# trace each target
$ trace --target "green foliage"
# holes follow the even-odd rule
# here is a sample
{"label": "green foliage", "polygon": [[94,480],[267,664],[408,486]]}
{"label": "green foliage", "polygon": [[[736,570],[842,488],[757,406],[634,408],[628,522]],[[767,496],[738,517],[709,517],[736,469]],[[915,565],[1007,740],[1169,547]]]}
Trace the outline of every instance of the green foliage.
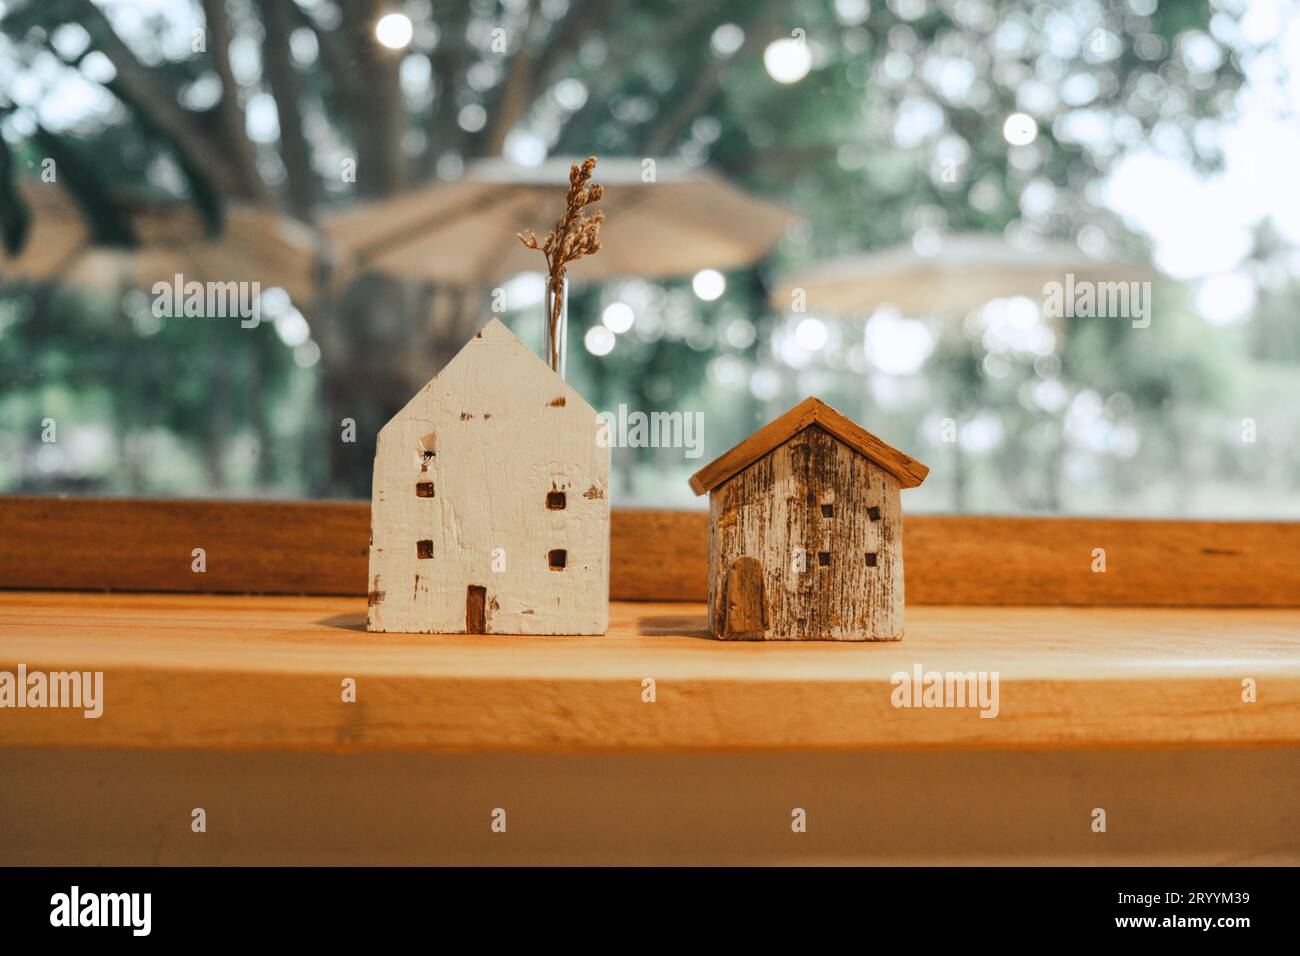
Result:
{"label": "green foliage", "polygon": [[30,213],[26,204],[18,192],[16,171],[12,151],[4,139],[0,137],[0,241],[6,253],[12,256],[18,255],[24,245],[30,226]]}
{"label": "green foliage", "polygon": [[[106,84],[117,106],[76,129],[27,133],[0,115],[0,232],[11,255],[27,232],[13,147],[53,158],[100,244],[134,243],[122,196],[160,187],[159,167],[174,171],[166,187],[191,199],[211,234],[219,234],[227,202],[254,200],[235,171],[251,155],[272,199],[290,191],[280,179],[308,181],[300,194],[348,199],[418,184],[445,161],[482,156],[512,101],[509,78],[535,70],[513,123],[544,131],[551,154],[683,155],[799,212],[803,219],[766,263],[729,273],[723,298],[703,304],[682,279],[661,284],[609,356],[593,357],[580,344],[622,285],[577,290],[570,305],[570,376],[598,408],[707,409],[709,453],[717,453],[813,389],[938,468],[918,499],[931,509],[1057,510],[1194,507],[1179,485],[1244,469],[1230,423],[1286,392],[1280,382],[1300,355],[1293,286],[1273,290],[1244,329],[1208,328],[1178,287],[1161,284],[1148,330],[1117,320],[1063,319],[1052,355],[996,354],[949,317],[923,370],[902,386],[848,357],[863,336],[864,316],[822,317],[844,346],[788,367],[773,345],[792,323],[767,305],[771,276],[841,254],[907,242],[922,231],[1026,232],[1068,242],[1089,230],[1102,235],[1115,257],[1147,254],[1092,191],[1119,154],[1074,143],[1062,124],[1043,120],[1033,146],[1009,148],[1001,123],[1037,85],[1053,90],[1071,75],[1097,81],[1087,110],[1135,124],[1128,142],[1179,136],[1201,170],[1219,160],[1199,124],[1227,113],[1242,75],[1234,55],[1209,72],[1190,76],[1178,44],[1222,13],[1205,0],[1160,3],[1145,17],[1125,1],[927,3],[923,16],[907,21],[894,3],[870,2],[860,23],[831,0],[571,4],[555,23],[535,18],[526,44],[520,4],[434,4],[437,42],[417,41],[401,69],[432,75],[426,97],[400,92],[397,62],[377,57],[358,5],[292,5],[297,56],[288,67],[301,92],[276,103],[282,143],[232,144],[226,107],[267,95],[272,73],[262,4],[225,4],[239,44],[258,43],[257,76],[198,108],[185,94],[220,75],[219,50],[163,49],[168,22],[146,19],[124,55],[103,8],[82,0],[12,3],[0,24],[16,64],[35,73],[60,24],[81,23],[95,52],[137,57]],[[167,476],[123,452],[88,479],[95,488],[184,490],[187,481],[212,490],[367,493],[373,432],[464,339],[457,323],[427,315],[423,292],[369,276],[332,302],[300,303],[324,352],[320,366],[302,371],[272,329],[190,319],[151,321],[141,299],[14,284],[0,294],[0,403],[17,408],[24,436],[52,403],[112,430],[123,450],[141,436],[167,435],[185,463]],[[652,501],[681,495],[682,457],[628,449],[615,455],[620,488]],[[775,83],[762,65],[765,44],[799,29],[815,53],[813,70],[795,85]],[[960,429],[996,421],[1002,441],[985,450],[935,442],[933,423],[950,417]],[[296,116],[315,164],[281,169]],[[556,108],[556,80],[579,80],[586,102],[569,112]],[[908,110],[938,119],[934,129],[902,142],[901,119]],[[720,25],[743,30],[743,46],[723,56],[711,44]],[[1057,17],[1078,32],[1077,48],[1053,49],[1047,38]],[[1096,405],[1095,448],[1079,437],[1071,415]],[[358,446],[339,451],[335,430],[341,414],[359,422]],[[777,373],[780,393],[759,399],[747,384],[756,371]],[[338,156],[362,157],[356,185],[332,173]],[[484,38],[500,23],[512,39],[508,54],[491,51]],[[484,129],[467,129],[461,111],[480,105],[489,119]],[[1047,212],[1025,211],[1028,189],[1051,195]],[[242,464],[233,450],[250,437],[263,455]],[[394,154],[407,158],[406,178],[381,176]],[[1122,36],[1118,50],[1098,54],[1089,43]],[[739,321],[757,329],[752,341],[726,334]],[[1290,419],[1268,420],[1273,433],[1285,433]],[[199,7],[176,0],[177,16]]]}

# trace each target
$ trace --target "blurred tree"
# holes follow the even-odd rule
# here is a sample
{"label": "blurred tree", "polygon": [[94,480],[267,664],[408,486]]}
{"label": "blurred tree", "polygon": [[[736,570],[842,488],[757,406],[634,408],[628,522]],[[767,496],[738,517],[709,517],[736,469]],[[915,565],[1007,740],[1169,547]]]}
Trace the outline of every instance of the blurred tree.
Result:
{"label": "blurred tree", "polygon": [[[1207,26],[1213,10],[1205,0],[1178,3],[867,0],[455,0],[176,0],[174,18],[149,20],[91,0],[13,0],[0,23],[16,68],[54,83],[50,62],[104,87],[116,105],[56,135],[40,131],[32,102],[0,101],[0,127],[26,158],[75,144],[106,160],[83,172],[70,163],[64,182],[94,221],[110,223],[127,186],[157,185],[163,169],[219,229],[222,201],[276,203],[308,223],[328,204],[395,193],[434,177],[454,177],[472,158],[496,155],[581,154],[676,155],[714,165],[751,188],[796,205],[815,227],[787,245],[787,263],[892,243],[931,229],[1009,230],[1122,245],[1127,235],[1090,190],[1118,154],[1158,128],[1212,164],[1193,126],[1222,111],[1242,77],[1232,56],[1193,73],[1178,53],[1180,34]],[[431,290],[369,274],[303,308],[320,351],[323,443],[330,465],[314,470],[315,493],[366,494],[373,433],[481,321],[482,290]],[[732,281],[717,313],[749,316],[759,333],[741,346],[718,344],[716,331],[676,328],[577,367],[597,404],[621,399],[647,408],[663,402],[663,383],[683,408],[704,388],[703,368],[715,351],[735,355],[749,369],[763,363],[780,319],[767,313],[761,280]],[[169,329],[157,349],[221,349],[196,382],[157,382],[177,433],[202,442],[239,389],[289,382],[288,352],[253,352],[203,336],[177,343]],[[957,341],[931,360],[945,403],[973,415],[1008,390],[981,372],[983,352]],[[1124,353],[1127,343],[1084,329],[1059,360],[1070,390]],[[763,62],[770,43],[793,35],[809,52],[811,71],[799,83],[774,83]],[[1022,477],[1028,448],[1015,441],[1006,450],[1004,474],[1027,507],[1058,505],[1057,479],[1029,488]],[[13,161],[0,152],[0,226],[10,247],[24,235]],[[1115,386],[1156,404],[1183,370],[1152,361]],[[378,18],[400,9],[415,22],[410,47],[391,51],[375,39]],[[1010,146],[1002,122],[1017,109],[1036,119],[1036,139]],[[1073,120],[1085,112],[1110,124],[1104,141],[1084,141]],[[730,427],[746,430],[771,409],[748,395]],[[575,299],[575,335],[598,318],[600,296]],[[358,422],[357,443],[341,445],[335,431],[344,417]],[[140,350],[138,337],[96,339],[96,348]],[[148,376],[177,359],[169,351],[152,366],[133,361],[130,374]],[[254,400],[240,423],[267,416]],[[212,454],[206,455],[213,482],[224,480]]]}

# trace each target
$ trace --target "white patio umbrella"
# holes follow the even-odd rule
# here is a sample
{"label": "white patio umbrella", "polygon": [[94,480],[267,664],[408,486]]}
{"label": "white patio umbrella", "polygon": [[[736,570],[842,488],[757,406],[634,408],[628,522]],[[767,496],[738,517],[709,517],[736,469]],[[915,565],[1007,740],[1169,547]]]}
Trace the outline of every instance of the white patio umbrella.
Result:
{"label": "white patio umbrella", "polygon": [[[532,167],[496,159],[472,162],[459,180],[436,183],[392,198],[364,204],[326,218],[322,230],[347,253],[355,267],[375,269],[399,276],[451,285],[484,285],[524,271],[541,271],[546,267],[539,252],[522,247],[515,234],[529,227],[542,237],[563,212],[571,160],[557,159]],[[605,196],[595,208],[605,212],[600,251],[573,267],[576,278],[595,280],[616,276],[668,277],[710,268],[724,269],[754,262],[781,236],[793,213],[742,191],[712,173],[669,161],[656,161],[653,182],[643,181],[643,160],[633,158],[600,159],[593,180],[605,186]]]}
{"label": "white patio umbrella", "polygon": [[[1064,243],[1045,243],[1022,249],[995,235],[970,233],[943,235],[934,249],[919,252],[909,243],[881,251],[843,257],[782,276],[771,293],[771,304],[779,310],[789,310],[801,289],[804,310],[814,313],[853,315],[891,305],[907,316],[936,318],[944,335],[961,336],[961,318],[997,299],[1019,295],[1042,302],[1049,281],[1066,285],[1071,274],[1074,282],[1122,282],[1154,280],[1154,271],[1134,263],[1090,258],[1075,247]],[[953,500],[956,512],[964,511],[965,470],[960,442],[952,443]]]}
{"label": "white patio umbrella", "polygon": [[128,204],[128,214],[140,244],[133,248],[97,246],[73,201],[58,186],[26,187],[23,194],[31,212],[31,232],[20,255],[11,259],[0,252],[0,278],[50,279],[59,276],[71,282],[94,288],[110,288],[124,281],[147,291],[156,281],[172,282],[178,273],[188,282],[259,282],[263,290],[275,286],[283,287],[296,301],[304,302],[312,295],[317,243],[313,231],[298,221],[269,209],[242,205],[227,205],[222,234],[210,239],[196,210],[187,202],[170,199],[139,199]]}
{"label": "white patio umbrella", "polygon": [[1015,247],[1000,237],[986,234],[943,235],[934,251],[919,252],[909,243],[884,250],[840,258],[783,276],[772,291],[771,302],[777,309],[789,309],[797,290],[803,290],[806,311],[844,314],[871,310],[888,304],[911,316],[965,315],[995,299],[1012,296],[1043,297],[1046,282],[1064,282],[1068,273],[1077,281],[1115,282],[1153,280],[1154,272],[1134,263],[1093,259],[1066,243],[1046,243],[1033,249]]}

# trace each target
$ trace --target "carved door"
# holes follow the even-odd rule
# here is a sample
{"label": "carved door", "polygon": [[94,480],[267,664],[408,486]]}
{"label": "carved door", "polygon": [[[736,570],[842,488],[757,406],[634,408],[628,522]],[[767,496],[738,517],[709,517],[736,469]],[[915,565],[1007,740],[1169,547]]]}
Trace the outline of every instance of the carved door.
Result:
{"label": "carved door", "polygon": [[723,601],[723,626],[721,636],[728,639],[761,639],[765,636],[768,624],[762,565],[755,557],[743,556],[736,559],[728,570]]}

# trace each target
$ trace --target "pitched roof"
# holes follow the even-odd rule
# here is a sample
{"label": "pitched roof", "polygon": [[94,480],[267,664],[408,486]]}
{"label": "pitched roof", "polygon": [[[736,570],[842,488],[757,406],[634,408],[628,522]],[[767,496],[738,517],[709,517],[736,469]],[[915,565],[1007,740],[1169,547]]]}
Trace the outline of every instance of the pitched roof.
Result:
{"label": "pitched roof", "polygon": [[549,364],[512,333],[499,319],[493,317],[474,334],[461,348],[393,417],[389,423],[426,416],[439,400],[437,396],[458,395],[465,401],[481,401],[484,394],[497,399],[504,388],[522,389],[525,382],[547,390],[555,397],[557,407],[578,408],[595,422],[596,412],[579,392],[550,368]]}
{"label": "pitched roof", "polygon": [[697,495],[711,491],[808,427],[816,425],[894,476],[903,488],[919,486],[928,474],[928,467],[889,445],[819,399],[809,397],[694,474],[689,483]]}

